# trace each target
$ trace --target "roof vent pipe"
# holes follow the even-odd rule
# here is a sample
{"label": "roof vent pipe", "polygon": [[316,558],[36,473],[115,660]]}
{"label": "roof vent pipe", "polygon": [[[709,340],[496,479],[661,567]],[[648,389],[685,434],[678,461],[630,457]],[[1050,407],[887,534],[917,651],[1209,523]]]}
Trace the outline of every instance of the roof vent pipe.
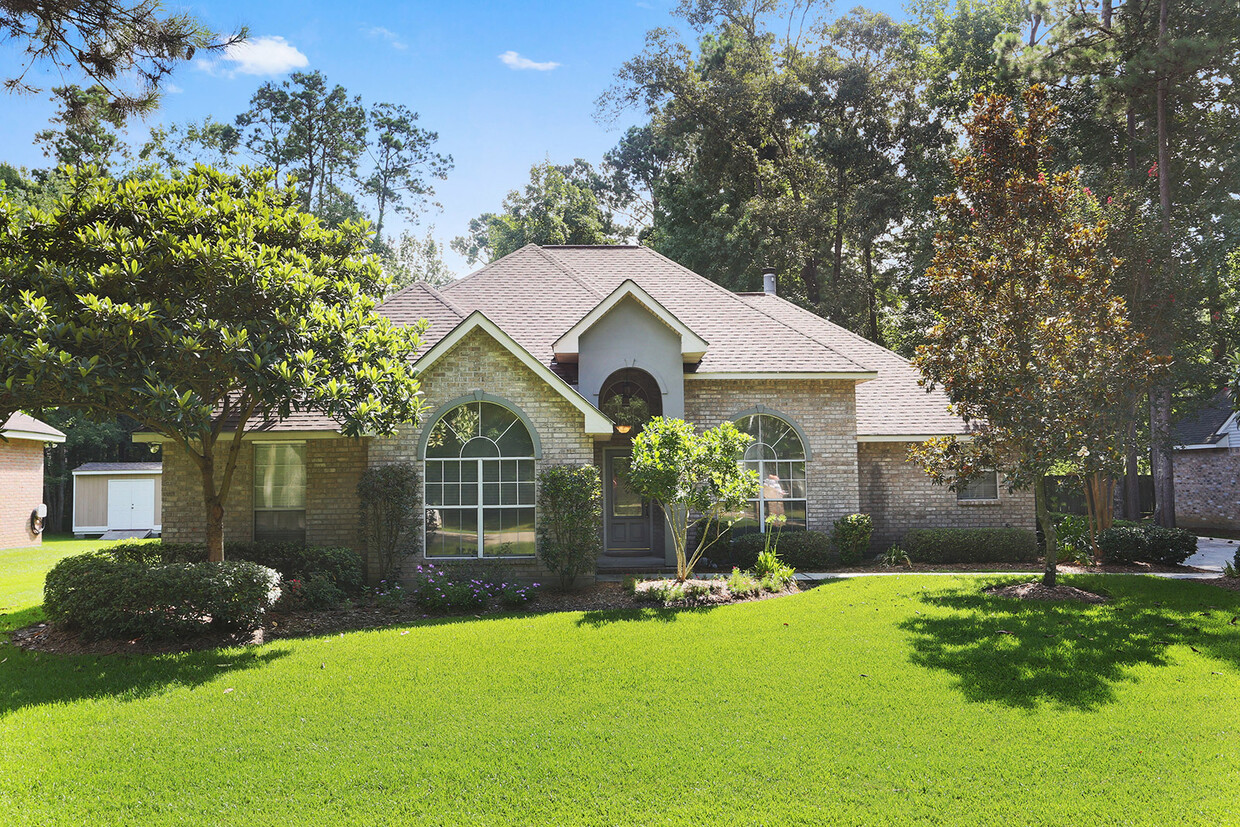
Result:
{"label": "roof vent pipe", "polygon": [[771,295],[777,295],[777,281],[774,267],[766,267],[763,273],[763,287],[764,293]]}

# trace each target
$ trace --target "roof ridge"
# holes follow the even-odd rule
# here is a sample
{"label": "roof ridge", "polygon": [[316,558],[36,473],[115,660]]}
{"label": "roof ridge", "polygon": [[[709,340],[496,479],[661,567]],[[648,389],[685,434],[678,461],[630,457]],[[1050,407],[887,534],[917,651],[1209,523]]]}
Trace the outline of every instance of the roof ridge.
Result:
{"label": "roof ridge", "polygon": [[444,290],[450,290],[482,274],[494,266],[499,262],[512,256],[524,251],[528,248],[533,247],[537,250],[537,245],[531,243],[527,243],[513,252],[499,258],[488,261],[483,266],[471,273],[456,280],[445,286]]}
{"label": "roof ridge", "polygon": [[864,371],[868,372],[872,369],[861,364],[829,345],[793,327],[777,317],[756,306],[742,300],[738,298],[737,294],[665,256],[652,248],[640,244],[641,248],[682,270],[708,285],[712,288],[747,307],[763,315],[797,335],[827,350]]}
{"label": "roof ridge", "polygon": [[391,302],[406,295],[410,292],[418,289],[430,296],[459,317],[464,318],[464,312],[448,300],[438,289],[426,282],[417,280],[387,297],[375,307],[377,311]]}
{"label": "roof ridge", "polygon": [[[592,287],[585,279],[583,275],[565,263],[560,261],[538,245],[532,245],[544,258],[562,270],[571,278],[590,294],[601,301],[609,294],[604,294]],[[609,245],[591,245],[594,246],[611,246]]]}

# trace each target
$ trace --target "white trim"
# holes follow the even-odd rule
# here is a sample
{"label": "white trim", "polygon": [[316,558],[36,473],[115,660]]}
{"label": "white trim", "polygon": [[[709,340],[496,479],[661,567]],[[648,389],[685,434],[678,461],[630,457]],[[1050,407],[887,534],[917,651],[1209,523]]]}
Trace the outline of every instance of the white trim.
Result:
{"label": "white trim", "polygon": [[[71,533],[76,534],[100,534],[105,533],[111,529],[106,526],[79,526],[74,523]],[[148,530],[155,532],[162,532],[162,525],[156,524]]]}
{"label": "white trim", "polygon": [[818,379],[866,381],[877,378],[878,373],[874,371],[859,370],[854,371],[805,372],[793,371],[749,372],[697,372],[684,374],[685,380],[735,380],[768,379],[784,380],[793,379]]}
{"label": "white trim", "polygon": [[413,364],[420,374],[432,366],[475,328],[483,330],[584,415],[584,432],[591,435],[612,434],[614,423],[605,415],[589,403],[581,394],[532,355],[480,311],[474,311]]}
{"label": "white trim", "polygon": [[20,430],[5,430],[0,432],[0,436],[10,440],[26,440],[57,444],[65,442],[66,438],[63,434],[55,435],[37,432]]}
{"label": "white trim", "polygon": [[631,279],[627,279],[556,340],[552,348],[558,361],[565,362],[576,361],[580,346],[578,341],[582,335],[621,301],[631,297],[657,318],[680,336],[682,358],[685,363],[699,362],[708,348],[708,342],[697,334]]}
{"label": "white trim", "polygon": [[1217,443],[1211,444],[1202,444],[1180,445],[1174,446],[1175,450],[1185,451],[1219,449],[1228,449],[1230,446],[1230,440],[1226,436]]}
{"label": "white trim", "polygon": [[906,434],[884,435],[865,435],[859,434],[855,437],[858,443],[885,443],[924,442],[930,439],[945,437],[951,437],[961,441],[970,441],[974,436],[970,434],[960,434],[936,433],[934,434]]}
{"label": "white trim", "polygon": [[[309,439],[345,439],[345,435],[341,434],[339,430],[253,430],[241,435],[242,443],[252,443],[256,441],[263,443],[301,443]],[[139,430],[129,437],[136,443],[171,443],[171,439],[163,434],[157,434],[149,430]],[[234,431],[228,430],[219,436],[216,446],[227,444]]]}
{"label": "white trim", "polygon": [[85,471],[75,470],[70,473],[74,476],[137,475],[151,475],[160,476],[163,470],[115,470],[111,471],[97,470],[87,470]]}

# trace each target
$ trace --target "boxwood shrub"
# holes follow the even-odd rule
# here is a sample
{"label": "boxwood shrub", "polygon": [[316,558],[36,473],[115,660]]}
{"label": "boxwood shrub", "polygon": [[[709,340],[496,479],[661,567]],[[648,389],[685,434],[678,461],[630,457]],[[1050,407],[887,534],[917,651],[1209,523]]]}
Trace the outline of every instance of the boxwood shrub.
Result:
{"label": "boxwood shrub", "polygon": [[913,562],[933,564],[966,563],[1030,562],[1037,560],[1038,550],[1035,534],[1029,530],[1013,528],[933,528],[910,530],[901,544]]}
{"label": "boxwood shrub", "polygon": [[1180,565],[1197,550],[1197,537],[1190,532],[1182,529],[1173,529],[1147,523],[1138,525],[1114,526],[1098,534],[1098,547],[1105,563],[1119,563],[1146,562],[1167,565]]}
{"label": "boxwood shrub", "polygon": [[156,564],[152,566],[132,559],[119,559],[107,554],[94,553],[62,559],[45,577],[44,611],[52,622],[79,631],[85,639],[146,637],[157,641],[191,638],[209,631],[235,633],[251,631],[261,625],[264,614],[279,596],[279,574],[273,569],[246,561]]}
{"label": "boxwood shrub", "polygon": [[[805,530],[786,530],[779,533],[777,549],[780,558],[788,565],[799,571],[821,571],[839,566],[839,555],[833,550],[830,535],[824,532]],[[735,537],[729,545],[723,545],[723,540],[717,547],[722,552],[712,556],[712,560],[716,559],[722,569],[737,568],[744,570],[753,570],[757,562],[758,554],[764,550],[766,539],[762,533],[749,533]]]}

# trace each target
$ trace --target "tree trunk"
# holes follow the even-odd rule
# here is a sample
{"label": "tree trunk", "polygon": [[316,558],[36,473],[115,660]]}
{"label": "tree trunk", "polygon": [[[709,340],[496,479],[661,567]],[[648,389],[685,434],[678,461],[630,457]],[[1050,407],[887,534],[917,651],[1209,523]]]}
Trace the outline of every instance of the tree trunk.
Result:
{"label": "tree trunk", "polygon": [[806,297],[809,303],[816,308],[821,299],[818,269],[818,261],[816,257],[812,257],[806,261],[801,270],[800,276],[806,291]]}
{"label": "tree trunk", "polygon": [[204,447],[203,456],[200,466],[202,480],[206,522],[206,541],[209,561],[219,562],[224,560],[223,537],[223,525],[224,509],[221,495],[217,489],[215,481],[214,445]]}
{"label": "tree trunk", "polygon": [[1125,474],[1124,481],[1124,518],[1135,521],[1141,519],[1140,496],[1139,459],[1139,451],[1137,441],[1137,432],[1136,411],[1129,424],[1126,440]]}
{"label": "tree trunk", "polygon": [[883,345],[882,338],[878,327],[876,286],[873,279],[872,241],[867,241],[863,250],[868,299],[868,325],[867,338],[878,344]]}
{"label": "tree trunk", "polygon": [[1057,567],[1057,541],[1055,527],[1049,516],[1044,475],[1039,474],[1035,479],[1034,483],[1036,520],[1043,530],[1045,545],[1045,563],[1042,584],[1053,589],[1056,585]]}
{"label": "tree trunk", "polygon": [[1154,483],[1155,505],[1154,519],[1157,525],[1171,528],[1175,527],[1175,499],[1172,448],[1170,442],[1171,395],[1170,388],[1162,386],[1153,390],[1150,395],[1151,449],[1151,464]]}

